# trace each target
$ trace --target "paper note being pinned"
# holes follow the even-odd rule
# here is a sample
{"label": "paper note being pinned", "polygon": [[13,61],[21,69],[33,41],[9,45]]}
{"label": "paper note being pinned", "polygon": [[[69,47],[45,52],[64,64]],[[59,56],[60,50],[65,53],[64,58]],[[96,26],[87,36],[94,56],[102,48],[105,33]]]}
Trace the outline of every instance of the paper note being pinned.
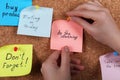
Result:
{"label": "paper note being pinned", "polygon": [[26,8],[21,12],[20,17],[19,25],[17,34],[24,35],[32,36],[45,37],[50,37],[51,27],[52,20],[53,10],[52,8],[48,8],[42,7],[36,9],[36,6],[33,6]]}
{"label": "paper note being pinned", "polygon": [[19,45],[15,44],[17,45],[12,45],[4,46],[0,48],[0,77],[10,77],[19,76],[23,76],[29,74],[31,72],[32,62],[32,58],[33,46],[29,44],[23,45]]}
{"label": "paper note being pinned", "polygon": [[51,49],[60,50],[61,50],[62,47],[67,46],[70,48],[70,51],[75,52],[82,52],[83,38],[83,29],[80,25],[76,23],[71,20],[70,21],[64,20],[58,20],[54,21],[52,26],[51,41]]}
{"label": "paper note being pinned", "polygon": [[5,26],[17,26],[19,21],[19,15],[22,9],[24,8],[32,5],[32,0],[0,0],[1,5],[0,6],[0,25]]}
{"label": "paper note being pinned", "polygon": [[109,54],[104,55],[100,57],[101,70],[102,74],[102,80],[120,80],[120,56],[114,56],[114,54],[113,53],[109,53]]}

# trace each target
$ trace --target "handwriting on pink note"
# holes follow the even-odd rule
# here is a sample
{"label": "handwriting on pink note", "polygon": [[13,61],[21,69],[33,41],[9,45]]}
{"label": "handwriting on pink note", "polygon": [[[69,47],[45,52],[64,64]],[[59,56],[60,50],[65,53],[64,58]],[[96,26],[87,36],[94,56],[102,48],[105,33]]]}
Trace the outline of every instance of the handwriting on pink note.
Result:
{"label": "handwriting on pink note", "polygon": [[83,28],[78,24],[72,21],[62,20],[58,20],[54,21],[52,26],[51,41],[51,49],[57,50],[61,50],[62,47],[67,46],[70,48],[70,51],[75,52],[82,52],[83,38]]}

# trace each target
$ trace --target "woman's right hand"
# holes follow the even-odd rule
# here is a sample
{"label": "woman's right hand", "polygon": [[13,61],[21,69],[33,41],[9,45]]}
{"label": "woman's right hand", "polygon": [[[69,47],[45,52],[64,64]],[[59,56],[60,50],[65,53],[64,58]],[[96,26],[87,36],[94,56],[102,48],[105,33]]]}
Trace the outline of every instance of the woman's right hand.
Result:
{"label": "woman's right hand", "polygon": [[[111,15],[109,10],[103,7],[103,5],[96,0],[92,1],[90,1],[81,5],[78,6],[78,7],[71,11],[66,14],[69,16],[71,16],[72,20],[76,22],[82,26],[83,26],[84,29],[98,41],[109,46],[119,52],[120,52],[120,31],[113,18]],[[94,20],[94,23],[91,24],[81,18],[82,17]]]}

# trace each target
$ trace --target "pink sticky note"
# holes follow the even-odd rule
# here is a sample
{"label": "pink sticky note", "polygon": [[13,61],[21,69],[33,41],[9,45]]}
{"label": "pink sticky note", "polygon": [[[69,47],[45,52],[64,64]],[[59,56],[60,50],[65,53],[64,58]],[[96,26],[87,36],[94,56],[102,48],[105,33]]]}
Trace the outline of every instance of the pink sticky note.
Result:
{"label": "pink sticky note", "polygon": [[58,20],[54,21],[52,26],[51,41],[51,49],[57,50],[61,50],[62,47],[67,46],[70,48],[70,51],[75,52],[82,52],[83,38],[83,28],[78,24],[72,21],[62,20]]}
{"label": "pink sticky note", "polygon": [[120,80],[120,56],[114,56],[113,53],[109,53],[109,54],[104,55],[100,57],[101,70],[102,74],[102,80]]}

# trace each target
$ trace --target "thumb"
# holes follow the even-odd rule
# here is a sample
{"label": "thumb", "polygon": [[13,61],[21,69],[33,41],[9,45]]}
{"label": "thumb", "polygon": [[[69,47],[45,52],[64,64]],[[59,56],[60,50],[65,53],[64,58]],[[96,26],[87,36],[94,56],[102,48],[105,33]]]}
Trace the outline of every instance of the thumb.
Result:
{"label": "thumb", "polygon": [[66,70],[69,71],[70,71],[70,52],[68,47],[67,46],[63,48],[61,54],[61,69],[65,70],[66,72]]}

